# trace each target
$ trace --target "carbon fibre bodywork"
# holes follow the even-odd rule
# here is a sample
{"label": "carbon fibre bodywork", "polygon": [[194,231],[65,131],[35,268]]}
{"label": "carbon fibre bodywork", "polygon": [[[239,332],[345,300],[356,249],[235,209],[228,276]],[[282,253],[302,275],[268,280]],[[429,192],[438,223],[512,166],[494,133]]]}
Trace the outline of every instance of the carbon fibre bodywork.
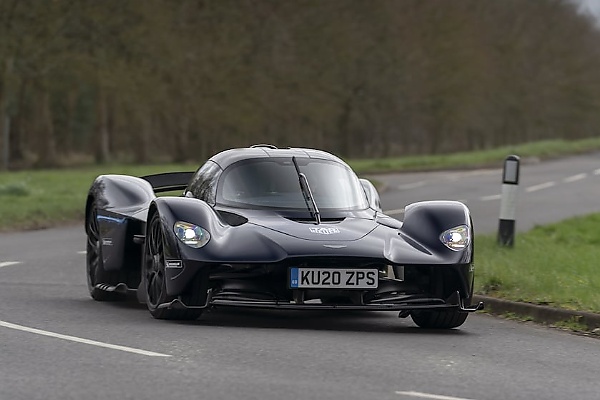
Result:
{"label": "carbon fibre bodywork", "polygon": [[[211,158],[195,173],[162,174],[143,178],[119,175],[105,175],[97,177],[89,191],[86,208],[88,236],[93,217],[98,225],[101,266],[105,271],[129,271],[121,281],[131,288],[139,287],[143,301],[149,290],[145,282],[143,249],[148,233],[150,218],[159,217],[162,234],[165,296],[169,301],[156,307],[166,309],[199,309],[219,305],[255,307],[401,310],[401,317],[420,310],[453,310],[463,313],[479,309],[481,305],[470,307],[473,288],[473,232],[469,211],[464,204],[452,201],[431,201],[415,203],[406,207],[403,223],[380,212],[377,191],[364,180],[358,186],[358,206],[341,208],[325,207],[320,210],[320,224],[316,224],[309,207],[253,207],[228,203],[224,193],[228,168],[252,160],[287,160],[295,157],[306,165],[314,160],[321,160],[351,171],[345,163],[333,155],[315,150],[259,147],[224,151]],[[296,289],[290,286],[291,267],[376,269],[379,275],[377,289]],[[200,248],[189,247],[177,236],[174,227],[179,220],[200,227],[210,234],[210,240]],[[470,239],[464,248],[452,249],[441,241],[442,233],[459,226],[467,227]],[[179,189],[181,195],[156,197],[156,192]],[[117,282],[96,282],[96,286],[115,289]],[[203,292],[191,301],[188,294],[199,290]]]}

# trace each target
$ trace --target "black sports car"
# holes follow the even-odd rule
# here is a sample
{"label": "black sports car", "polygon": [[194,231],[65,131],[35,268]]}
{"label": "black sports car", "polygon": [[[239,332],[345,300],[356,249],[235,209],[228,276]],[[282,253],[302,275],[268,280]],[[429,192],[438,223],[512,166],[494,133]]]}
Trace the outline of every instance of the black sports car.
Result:
{"label": "black sports car", "polygon": [[[270,145],[258,145],[247,148],[227,150],[212,157],[195,172],[167,173],[139,178],[121,175],[101,175],[93,182],[86,202],[87,264],[88,285],[91,296],[98,301],[119,300],[136,287],[138,299],[146,304],[153,317],[161,319],[196,319],[208,308],[226,306],[284,309],[373,310],[397,310],[400,317],[411,316],[417,325],[427,328],[452,328],[462,325],[469,312],[481,309],[483,304],[471,305],[473,289],[473,230],[469,211],[464,204],[453,201],[430,201],[414,203],[406,207],[403,223],[382,213],[377,191],[369,181],[358,178],[346,163],[331,154],[318,150],[295,148],[279,149]],[[157,193],[177,190],[180,195],[157,197]]]}

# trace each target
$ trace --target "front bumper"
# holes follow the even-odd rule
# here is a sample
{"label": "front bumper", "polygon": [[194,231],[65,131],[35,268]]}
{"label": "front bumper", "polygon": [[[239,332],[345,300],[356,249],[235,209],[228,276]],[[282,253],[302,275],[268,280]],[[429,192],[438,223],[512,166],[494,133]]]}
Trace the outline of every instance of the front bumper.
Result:
{"label": "front bumper", "polygon": [[478,311],[484,309],[484,302],[471,306],[465,305],[458,291],[445,300],[411,295],[386,300],[386,302],[362,304],[323,304],[315,302],[290,301],[260,300],[246,298],[223,298],[223,296],[212,296],[212,290],[209,290],[206,302],[203,306],[194,306],[186,305],[179,297],[168,303],[161,304],[158,308],[175,309],[204,309],[221,306],[228,307],[240,307],[264,309],[299,310],[352,310],[375,311],[396,311],[437,310],[456,310],[467,313]]}

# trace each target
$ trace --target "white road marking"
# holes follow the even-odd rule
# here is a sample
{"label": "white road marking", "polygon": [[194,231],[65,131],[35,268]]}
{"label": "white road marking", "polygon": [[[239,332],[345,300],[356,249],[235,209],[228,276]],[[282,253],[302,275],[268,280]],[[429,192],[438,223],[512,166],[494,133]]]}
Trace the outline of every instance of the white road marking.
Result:
{"label": "white road marking", "polygon": [[492,195],[480,197],[479,201],[480,200],[483,201],[487,201],[498,200],[502,197],[501,196],[500,194],[495,194],[497,195]]}
{"label": "white road marking", "polygon": [[404,208],[400,209],[394,209],[386,211],[382,211],[385,213],[383,214],[389,215],[400,214],[404,214]]}
{"label": "white road marking", "polygon": [[[479,175],[497,174],[498,170],[476,170],[468,172],[452,175],[447,178],[449,180],[457,180],[464,177]],[[550,181],[528,187],[524,190],[528,193],[531,193],[552,187],[558,184],[554,181]],[[426,185],[430,182],[424,180],[400,185],[397,186],[397,189],[402,190],[415,189]],[[570,183],[582,180],[588,177],[589,173],[581,173],[563,179],[561,183]],[[478,198],[479,201],[493,201],[501,199],[501,195],[499,194],[484,196]],[[404,209],[391,209],[393,210],[384,211],[384,213],[389,215],[400,214],[404,214]],[[600,175],[600,169],[593,170],[593,175]],[[459,200],[464,203],[468,200]]]}
{"label": "white road marking", "polygon": [[419,181],[417,182],[416,182],[400,185],[397,186],[397,189],[401,190],[405,190],[412,189],[424,186],[427,184],[427,181]]}
{"label": "white road marking", "polygon": [[600,175],[600,169],[596,169],[594,172],[594,175]]}
{"label": "white road marking", "polygon": [[557,184],[553,181],[549,181],[551,182],[548,182],[532,186],[526,188],[526,192],[533,192],[541,190],[555,186]]}
{"label": "white road marking", "polygon": [[441,395],[430,394],[426,393],[411,391],[396,391],[395,393],[399,395],[407,396],[412,397],[429,399],[440,400],[468,400],[470,399],[449,396]]}
{"label": "white road marking", "polygon": [[148,351],[129,347],[105,343],[87,339],[66,335],[18,325],[3,321],[0,321],[0,326],[7,328],[21,331],[70,341],[94,346],[116,350],[142,355],[154,357],[171,357],[170,355]]}
{"label": "white road marking", "polygon": [[14,265],[21,264],[21,262],[17,261],[9,261],[5,262],[0,262],[0,268],[9,266]]}
{"label": "white road marking", "polygon": [[565,183],[569,183],[581,180],[586,178],[587,176],[587,174],[586,173],[582,173],[580,174],[574,175],[566,178],[562,181]]}
{"label": "white road marking", "polygon": [[77,254],[87,254],[87,251],[78,251]]}

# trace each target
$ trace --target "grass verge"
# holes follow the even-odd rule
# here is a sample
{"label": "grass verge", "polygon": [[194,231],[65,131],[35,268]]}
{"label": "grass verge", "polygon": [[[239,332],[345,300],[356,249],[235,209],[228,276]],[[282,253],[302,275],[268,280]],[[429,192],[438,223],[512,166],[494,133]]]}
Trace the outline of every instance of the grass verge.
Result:
{"label": "grass verge", "polygon": [[198,166],[169,164],[169,165],[138,166],[118,165],[59,170],[22,171],[16,172],[0,173],[0,230],[20,230],[42,228],[83,219],[85,203],[88,189],[97,175],[114,173],[138,176],[162,172],[193,170]]}
{"label": "grass verge", "polygon": [[565,321],[561,321],[553,324],[554,327],[561,329],[577,332],[584,332],[588,331],[588,327],[584,324],[581,323],[578,318],[573,317],[569,320]]}
{"label": "grass verge", "polygon": [[492,166],[501,166],[502,161],[510,154],[518,154],[522,159],[533,158],[546,159],[565,155],[582,153],[600,150],[600,137],[573,141],[557,140],[549,140],[504,147],[488,150],[473,152],[456,153],[444,155],[418,156],[398,158],[390,158],[355,160],[349,162],[356,171],[363,173],[381,173],[402,170],[429,170]]}
{"label": "grass verge", "polygon": [[516,236],[514,249],[499,247],[494,236],[478,236],[476,244],[476,285],[475,289],[476,293],[512,300],[552,306],[567,309],[600,313],[600,276],[598,272],[600,256],[600,213],[574,218],[550,225],[539,226],[526,233],[521,233]]}

